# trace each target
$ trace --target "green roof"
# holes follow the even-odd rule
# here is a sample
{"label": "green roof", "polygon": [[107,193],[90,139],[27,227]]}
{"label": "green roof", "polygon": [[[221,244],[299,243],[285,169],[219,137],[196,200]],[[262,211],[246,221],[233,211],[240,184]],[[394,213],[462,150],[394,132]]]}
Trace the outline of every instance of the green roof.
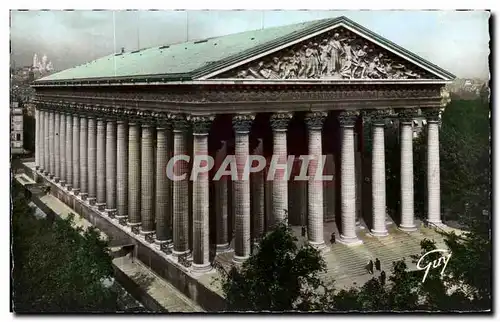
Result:
{"label": "green roof", "polygon": [[431,69],[451,79],[456,77],[454,75],[425,60],[354,22],[344,17],[339,17],[312,21],[295,24],[250,31],[175,44],[159,46],[135,51],[109,55],[93,61],[56,73],[35,81],[35,85],[41,83],[105,82],[109,80],[121,80],[125,81],[162,79],[166,81],[181,80],[191,80],[218,70],[290,42],[337,24],[341,22],[368,36],[376,39],[404,56],[410,57]]}
{"label": "green roof", "polygon": [[310,29],[315,26],[323,24],[330,19],[324,19],[296,24],[250,31],[175,44],[149,48],[122,54],[109,55],[87,63],[50,75],[38,81],[70,80],[96,78],[109,78],[154,75],[180,75],[193,73],[199,69],[275,40],[291,34]]}

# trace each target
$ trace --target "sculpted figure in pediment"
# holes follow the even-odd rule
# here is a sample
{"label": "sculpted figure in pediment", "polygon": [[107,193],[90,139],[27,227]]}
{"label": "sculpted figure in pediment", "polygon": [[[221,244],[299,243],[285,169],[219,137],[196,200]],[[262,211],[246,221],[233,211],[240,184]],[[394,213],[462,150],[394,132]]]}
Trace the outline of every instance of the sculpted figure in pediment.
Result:
{"label": "sculpted figure in pediment", "polygon": [[329,79],[401,79],[432,78],[436,77],[410,63],[410,68],[400,63],[405,61],[391,53],[386,51],[354,33],[344,29],[339,28],[277,52],[270,56],[249,63],[237,70],[230,71],[225,74],[230,78],[265,79],[318,79],[322,78]]}

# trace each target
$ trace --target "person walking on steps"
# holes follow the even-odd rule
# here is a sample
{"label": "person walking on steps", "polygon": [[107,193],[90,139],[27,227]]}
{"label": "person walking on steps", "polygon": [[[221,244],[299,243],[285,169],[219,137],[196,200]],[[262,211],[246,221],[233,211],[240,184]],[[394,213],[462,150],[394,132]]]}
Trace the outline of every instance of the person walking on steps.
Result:
{"label": "person walking on steps", "polygon": [[332,232],[330,242],[332,243],[330,244],[335,244],[336,240],[335,232]]}
{"label": "person walking on steps", "polygon": [[380,271],[381,269],[381,263],[379,259],[377,257],[375,261],[375,266],[376,270]]}

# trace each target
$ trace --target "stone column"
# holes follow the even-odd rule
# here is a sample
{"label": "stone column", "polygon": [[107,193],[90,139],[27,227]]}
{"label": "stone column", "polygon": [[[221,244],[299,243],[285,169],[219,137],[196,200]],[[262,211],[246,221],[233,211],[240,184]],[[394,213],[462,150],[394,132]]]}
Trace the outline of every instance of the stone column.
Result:
{"label": "stone column", "polygon": [[79,154],[80,160],[79,158],[80,170],[80,197],[84,200],[86,200],[88,196],[88,159],[87,155],[88,151],[87,145],[88,141],[87,122],[87,118],[86,115],[80,115],[79,121],[80,125],[79,136]]}
{"label": "stone column", "polygon": [[75,195],[79,195],[80,191],[80,151],[79,147],[80,143],[80,117],[76,113],[73,117],[73,141],[72,146],[73,152],[72,150],[73,158],[73,192]]}
{"label": "stone column", "polygon": [[117,157],[116,150],[117,146],[116,133],[116,123],[114,118],[110,118],[106,120],[106,144],[105,148],[106,162],[106,185],[106,208],[105,210],[109,217],[114,217],[116,213],[116,169]]}
{"label": "stone column", "polygon": [[36,106],[35,113],[35,168],[36,170],[40,169],[40,145],[39,141],[40,135],[40,109]]}
{"label": "stone column", "polygon": [[340,238],[340,242],[350,245],[359,244],[361,243],[356,234],[356,200],[355,167],[354,134],[354,127],[358,112],[356,111],[345,111],[340,113],[339,119],[342,130],[341,168],[341,210],[342,232]]}
{"label": "stone column", "polygon": [[308,215],[308,240],[311,245],[320,249],[326,247],[324,240],[324,229],[323,225],[324,221],[323,194],[323,181],[315,176],[319,166],[322,170],[322,129],[324,121],[327,116],[327,112],[313,112],[306,115],[305,120],[308,130],[308,152],[311,159],[308,164],[308,199],[307,203]]}
{"label": "stone column", "polygon": [[44,112],[44,164],[44,174],[47,175],[50,173],[50,146],[49,141],[50,143],[49,132],[49,116],[50,112],[46,109]]}
{"label": "stone column", "polygon": [[96,188],[96,205],[100,211],[104,211],[106,204],[106,122],[101,116],[97,120],[97,135],[96,148],[97,152],[96,159],[96,177],[97,181]]}
{"label": "stone column", "polygon": [[[193,252],[193,269],[197,272],[205,272],[211,269],[209,258],[209,172],[198,173],[193,180]],[[192,124],[194,140],[193,141],[193,158],[200,157],[206,157],[209,155],[208,150],[208,137],[211,125],[214,118],[213,116],[194,116],[190,118]],[[207,165],[205,161],[200,164]]]}
{"label": "stone column", "polygon": [[370,114],[372,129],[372,179],[372,225],[371,234],[375,236],[386,236],[388,233],[386,226],[386,197],[385,152],[385,139],[384,132],[386,112],[382,110],[374,111]]}
{"label": "stone column", "polygon": [[66,182],[67,182],[66,157],[66,113],[62,112],[61,111],[60,116],[59,142],[60,146],[59,148],[60,154],[60,182],[61,186],[65,186]]}
{"label": "stone column", "polygon": [[[252,203],[251,212],[251,216],[253,220],[253,229],[252,236],[254,244],[258,245],[263,236],[264,232],[265,220],[264,197],[264,190],[265,174],[264,170],[255,173],[251,173],[251,197]],[[254,155],[264,156],[263,139],[259,138],[257,145],[253,152]]]}
{"label": "stone column", "polygon": [[97,189],[96,185],[97,177],[96,171],[97,167],[97,121],[94,113],[88,116],[87,124],[88,128],[87,127],[88,134],[87,138],[88,140],[87,144],[88,148],[88,152],[87,155],[88,159],[87,163],[88,167],[88,196],[87,200],[90,205],[95,205],[96,201],[96,195]]}
{"label": "stone column", "polygon": [[443,225],[441,218],[440,187],[440,162],[439,139],[440,109],[438,108],[433,108],[424,110],[427,120],[428,135],[427,172],[428,206],[427,208],[428,212],[427,220],[428,222],[438,226]]}
{"label": "stone column", "polygon": [[66,118],[66,188],[71,192],[73,185],[73,155],[72,151],[73,141],[73,118],[71,113],[67,112],[65,116]]}
{"label": "stone column", "polygon": [[141,125],[142,129],[141,146],[141,227],[141,234],[146,235],[155,233],[155,208],[154,204],[155,200],[155,194],[154,190],[155,186],[155,168],[153,144],[153,137],[154,131],[153,124],[153,120],[146,117]]}
{"label": "stone column", "polygon": [[[225,252],[229,250],[228,219],[229,212],[228,201],[228,183],[229,177],[225,176],[220,178],[220,180],[214,182],[216,193],[215,203],[216,211],[216,251],[218,253]],[[217,170],[222,164],[227,155],[227,141],[221,141],[221,148],[216,152],[215,161],[215,169]]]}
{"label": "stone column", "polygon": [[55,114],[54,110],[50,110],[49,115],[49,178],[53,179],[55,175]]}
{"label": "stone column", "polygon": [[412,124],[415,113],[413,109],[407,109],[409,110],[404,110],[399,113],[401,133],[400,134],[401,160],[400,169],[401,191],[401,218],[400,229],[404,231],[415,231],[416,227],[414,221],[414,187],[413,164],[413,133]]}
{"label": "stone column", "polygon": [[[189,253],[189,195],[188,197],[189,189],[189,163],[179,160],[174,164],[173,171],[174,175],[179,176],[186,174],[185,179],[173,181],[173,254],[176,256]],[[188,124],[184,115],[176,114],[172,114],[172,120],[174,143],[174,157],[188,154],[187,147],[187,140]]]}
{"label": "stone column", "polygon": [[167,114],[159,114],[157,117],[157,141],[156,164],[156,200],[155,204],[156,226],[156,238],[155,243],[160,244],[169,243],[167,244],[172,245],[172,211],[171,188],[171,180],[167,177],[166,170],[169,157],[169,151],[171,148],[169,139],[170,135],[170,126]]}
{"label": "stone column", "polygon": [[233,127],[235,131],[235,153],[238,176],[238,180],[233,182],[235,211],[235,228],[234,249],[233,262],[238,263],[244,262],[250,256],[250,241],[251,237],[250,230],[250,179],[242,176],[248,159],[249,151],[249,135],[252,123],[256,115],[248,114],[241,114],[233,116]]}
{"label": "stone column", "polygon": [[54,169],[54,181],[58,183],[61,177],[60,158],[60,113],[58,112],[54,112],[54,164],[55,162]]}
{"label": "stone column", "polygon": [[119,221],[120,219],[125,220],[128,218],[128,124],[126,120],[122,119],[118,119],[117,122],[117,210],[116,217]]}
{"label": "stone column", "polygon": [[141,211],[140,207],[141,197],[141,186],[140,179],[141,181],[140,171],[141,165],[140,152],[140,141],[141,135],[140,124],[138,123],[138,119],[133,117],[129,119],[128,151],[128,220],[127,225],[131,227],[141,226]]}
{"label": "stone column", "polygon": [[[45,111],[41,108],[39,108],[39,118],[40,116],[39,125],[39,133],[38,131],[39,137],[38,141],[39,147],[39,169],[40,173],[43,173],[46,167],[45,164],[45,150],[46,152],[45,143],[45,133],[44,129],[45,121]],[[42,106],[44,105],[39,105]]]}
{"label": "stone column", "polygon": [[[272,187],[273,213],[273,224],[285,220],[287,223],[288,207],[288,182],[286,176],[291,169],[284,170],[280,169],[276,169]],[[293,115],[292,113],[275,113],[271,116],[270,121],[273,132],[273,156],[278,158],[278,164],[281,165],[287,164],[287,127]]]}

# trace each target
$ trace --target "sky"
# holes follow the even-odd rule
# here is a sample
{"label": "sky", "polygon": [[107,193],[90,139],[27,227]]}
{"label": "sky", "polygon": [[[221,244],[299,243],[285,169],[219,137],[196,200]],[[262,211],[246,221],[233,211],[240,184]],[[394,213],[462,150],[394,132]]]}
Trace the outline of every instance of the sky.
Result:
{"label": "sky", "polygon": [[240,32],[331,17],[345,16],[369,29],[441,67],[461,78],[489,78],[489,12],[483,11],[307,11],[258,11],[254,10],[238,11],[163,11],[61,11],[11,11],[11,57],[15,62],[16,66],[31,65],[34,52],[41,58],[45,53],[58,71],[69,68],[121,50],[132,51],[137,49]]}

